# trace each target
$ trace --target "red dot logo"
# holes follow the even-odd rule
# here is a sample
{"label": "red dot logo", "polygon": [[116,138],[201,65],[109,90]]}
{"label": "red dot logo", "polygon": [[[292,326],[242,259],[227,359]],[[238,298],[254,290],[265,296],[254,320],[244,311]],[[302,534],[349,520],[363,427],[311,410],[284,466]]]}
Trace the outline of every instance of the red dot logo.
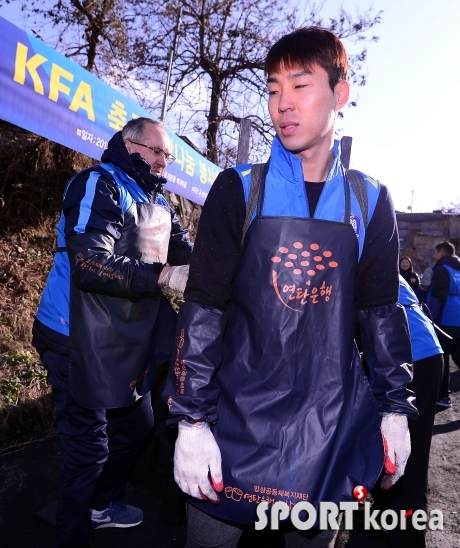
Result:
{"label": "red dot logo", "polygon": [[367,490],[364,486],[360,485],[359,485],[355,487],[353,491],[353,495],[358,502],[362,501],[366,498],[367,494]]}

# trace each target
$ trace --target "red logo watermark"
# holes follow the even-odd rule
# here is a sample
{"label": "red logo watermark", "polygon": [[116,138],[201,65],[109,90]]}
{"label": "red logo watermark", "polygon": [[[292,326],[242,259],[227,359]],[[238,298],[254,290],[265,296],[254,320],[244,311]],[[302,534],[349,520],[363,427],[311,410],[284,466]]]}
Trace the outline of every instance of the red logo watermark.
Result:
{"label": "red logo watermark", "polygon": [[367,495],[367,490],[365,486],[360,485],[355,487],[353,491],[353,495],[358,502],[362,502],[365,499]]}

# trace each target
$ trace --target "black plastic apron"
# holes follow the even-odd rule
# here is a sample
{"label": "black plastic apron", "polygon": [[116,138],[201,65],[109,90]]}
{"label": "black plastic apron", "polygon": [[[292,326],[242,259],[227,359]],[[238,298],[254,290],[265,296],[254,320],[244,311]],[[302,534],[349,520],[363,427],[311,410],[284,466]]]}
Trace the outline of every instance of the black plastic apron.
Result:
{"label": "black plastic apron", "polygon": [[[71,283],[70,302],[70,333],[71,341],[70,388],[73,396],[80,405],[89,408],[116,408],[129,406],[150,389],[155,367],[169,357],[173,342],[175,325],[175,313],[158,288],[154,294],[144,294],[137,298],[130,299],[81,291]],[[114,245],[114,254],[121,255],[147,263],[166,263],[171,229],[171,216],[161,205],[134,201],[125,214],[125,222],[119,239]],[[171,334],[166,354],[163,343],[166,326]],[[164,325],[156,325],[159,308],[164,317]]]}
{"label": "black plastic apron", "polygon": [[[355,233],[349,224],[305,218],[261,216],[265,182],[262,181],[257,216],[250,226],[246,236],[241,265],[233,287],[227,330],[224,337],[223,361],[216,375],[220,391],[218,406],[219,420],[213,431],[221,451],[225,489],[218,505],[194,501],[197,507],[216,517],[254,524],[256,504],[265,500],[271,503],[281,500],[291,506],[300,501],[351,501],[354,486],[363,485],[370,489],[378,479],[383,463],[383,449],[377,405],[361,366],[354,342],[354,288],[359,246]],[[345,184],[347,210],[344,218],[349,219],[350,190]]]}

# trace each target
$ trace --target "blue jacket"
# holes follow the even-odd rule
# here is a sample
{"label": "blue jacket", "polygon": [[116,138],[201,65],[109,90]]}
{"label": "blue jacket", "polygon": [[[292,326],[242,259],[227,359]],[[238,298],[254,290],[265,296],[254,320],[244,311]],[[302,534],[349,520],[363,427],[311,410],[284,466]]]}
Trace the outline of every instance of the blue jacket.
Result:
{"label": "blue jacket", "polygon": [[102,252],[98,254],[97,261],[112,273],[112,278],[97,276],[90,283],[98,286],[85,287],[85,281],[77,279],[78,270],[72,274],[75,282],[82,285],[81,289],[129,297],[141,292],[155,287],[162,265],[158,265],[155,272],[151,264],[146,264],[134,258],[114,257],[110,242],[119,242],[127,221],[126,213],[134,202],[145,203],[155,203],[162,207],[170,217],[171,227],[171,234],[167,260],[170,265],[186,264],[192,248],[187,231],[182,228],[178,218],[162,194],[157,191],[164,180],[154,177],[143,184],[138,182],[126,173],[134,172],[135,167],[124,146],[119,132],[110,142],[108,150],[104,152],[102,168],[93,167],[77,174],[67,184],[63,198],[63,208],[59,222],[56,228],[58,251],[55,255],[53,265],[44,290],[36,316],[41,323],[62,335],[69,336],[69,303],[71,274],[68,255],[66,251],[67,239],[75,235],[96,234],[105,235],[98,245]]}
{"label": "blue jacket", "polygon": [[[276,215],[298,217],[310,217],[309,205],[306,193],[301,159],[288,152],[281,144],[277,136],[275,138],[270,155],[270,166],[266,180],[266,189],[263,212],[267,216]],[[344,222],[343,215],[345,207],[345,198],[343,190],[343,169],[340,159],[340,143],[337,139],[334,143],[334,159],[314,214],[313,218]],[[360,206],[355,194],[351,191],[351,222],[358,239],[360,257],[364,244],[366,231]],[[363,175],[367,183],[368,215],[368,222],[372,218],[380,191],[380,183],[369,176]],[[248,199],[251,177],[251,166],[248,164],[234,168],[240,176],[242,181],[246,203]]]}
{"label": "blue jacket", "polygon": [[176,265],[187,264],[192,248],[188,235],[161,193],[163,179],[151,174],[149,165],[137,154],[129,155],[119,131],[111,140],[102,158],[103,163],[78,173],[68,183],[64,193],[61,217],[57,228],[58,246],[54,263],[38,309],[34,326],[34,344],[40,353],[47,349],[70,355],[69,365],[70,393],[79,404],[90,409],[126,407],[149,390],[155,368],[170,356],[174,333],[176,315],[158,287],[158,279],[164,264]]}
{"label": "blue jacket", "polygon": [[450,326],[460,326],[460,271],[450,266],[444,265],[449,273],[450,277],[449,294],[444,306],[443,312],[441,320],[441,325]]}
{"label": "blue jacket", "polygon": [[[460,336],[460,295],[460,259],[455,255],[445,255],[436,262],[433,268],[433,273],[431,286],[426,301],[429,307],[433,317],[433,321],[438,325],[450,328],[449,333],[456,337]],[[453,327],[455,331],[451,331]]]}
{"label": "blue jacket", "polygon": [[[411,379],[411,352],[405,309],[396,303],[357,311],[363,334],[363,343],[369,359],[372,393],[364,376],[354,342],[355,289],[359,254],[364,251],[365,230],[362,211],[345,178],[336,143],[334,161],[312,220],[310,215],[300,160],[281,146],[279,139],[274,140],[267,179],[261,189],[262,212],[248,229],[232,284],[231,300],[225,310],[186,300],[179,312],[176,346],[165,391],[170,409],[169,423],[185,418],[192,422],[203,420],[214,424],[213,432],[222,454],[222,468],[226,487],[219,505],[192,501],[205,512],[223,519],[249,523],[254,521],[254,502],[261,500],[259,493],[275,494],[272,500],[351,501],[353,488],[359,483],[371,488],[380,474],[383,456],[379,411],[416,414],[407,385]],[[236,237],[231,233],[230,211],[239,215],[226,204],[220,204],[221,223],[215,227],[222,254],[228,253],[224,243]],[[369,217],[374,225],[374,212],[381,186],[368,178]],[[397,250],[392,246],[390,263],[394,263],[393,277],[386,284],[397,283]],[[250,166],[237,168],[247,192]],[[212,278],[211,269],[194,282],[206,288]],[[345,196],[348,189],[351,195],[350,220],[345,213]]]}
{"label": "blue jacket", "polygon": [[409,326],[413,358],[415,362],[438,354],[443,353],[432,323],[423,311],[415,294],[404,278],[400,274],[399,278],[400,282],[400,293],[399,302],[405,307]]}
{"label": "blue jacket", "polygon": [[[119,231],[126,225],[125,215],[134,202],[147,203],[152,201],[164,208],[171,220],[171,238],[168,259],[169,265],[186,264],[192,247],[189,242],[187,232],[180,225],[177,215],[171,208],[162,194],[147,191],[121,169],[112,163],[101,164],[102,171],[96,171],[92,168],[75,176],[80,178],[87,177],[84,187],[89,190],[82,196],[78,217],[73,213],[73,223],[64,215],[67,208],[66,199],[67,192],[75,177],[70,180],[64,193],[63,202],[63,211],[56,229],[58,251],[55,255],[52,269],[49,275],[36,316],[41,323],[63,335],[69,336],[69,311],[70,281],[71,277],[68,254],[66,250],[66,235],[102,232],[118,240],[121,236]],[[130,291],[141,292],[151,277],[153,285],[161,269],[160,264],[156,275],[151,265],[143,264],[137,260],[116,260],[113,256],[99,262],[111,268],[113,285],[108,291],[119,295],[123,293],[128,297]],[[103,279],[99,278],[99,290],[103,293],[107,292]],[[115,196],[115,202],[108,197]]]}
{"label": "blue jacket", "polygon": [[[357,310],[356,315],[361,328],[363,344],[371,370],[371,386],[381,412],[397,412],[416,416],[417,412],[412,404],[413,393],[405,387],[412,379],[410,365],[412,360],[406,315],[402,306],[395,303]],[[200,361],[203,371],[197,371],[199,383],[195,383],[190,372],[186,381],[192,383],[184,393],[175,393],[175,381],[171,366],[170,380],[165,389],[164,396],[169,399],[171,424],[185,418],[192,422],[203,420],[217,421],[217,392],[211,379],[222,358],[222,339],[227,321],[225,312],[205,305],[207,301],[197,302],[186,302],[190,283],[199,284],[205,295],[207,283],[201,276],[195,279],[192,254],[190,276],[185,297],[186,301],[179,314],[179,326],[192,333],[193,317],[206,316],[207,336],[205,341],[196,341],[196,351],[202,343],[208,345],[201,353]],[[285,149],[276,136],[271,151],[269,171],[267,175],[263,214],[269,216],[309,217],[308,204],[300,159]],[[344,173],[340,158],[340,144],[337,140],[334,145],[334,159],[324,188],[316,208],[314,218],[340,222],[344,221],[345,202],[344,193]],[[351,191],[351,223],[357,236],[360,256],[363,250],[366,232],[357,197]],[[372,218],[381,188],[380,184],[370,177],[366,177],[367,185],[369,223]],[[251,165],[245,165],[234,168],[240,176],[243,185],[246,202],[249,194]],[[236,235],[225,233],[225,214],[222,219],[218,241],[230,241]],[[201,238],[207,238],[199,232],[195,246],[201,247]],[[397,256],[395,256],[395,280],[397,285]],[[194,397],[194,390],[199,390],[200,397]],[[217,179],[227,177],[226,170]],[[227,273],[215,273],[223,278]],[[185,323],[181,326],[181,315]]]}

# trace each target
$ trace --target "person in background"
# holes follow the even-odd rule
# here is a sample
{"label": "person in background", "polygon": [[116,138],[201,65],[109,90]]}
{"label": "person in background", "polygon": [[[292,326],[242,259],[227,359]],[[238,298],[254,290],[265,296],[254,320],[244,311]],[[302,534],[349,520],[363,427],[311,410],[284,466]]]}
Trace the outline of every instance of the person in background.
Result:
{"label": "person in background", "polygon": [[414,292],[416,293],[420,284],[420,280],[418,274],[414,271],[413,264],[410,258],[404,255],[399,262],[399,271],[400,275],[404,278]]}
{"label": "person in background", "polygon": [[[401,275],[399,303],[405,307],[409,326],[413,359],[413,380],[408,387],[415,393],[419,419],[409,422],[412,450],[406,466],[405,475],[389,490],[383,490],[377,484],[371,492],[375,502],[373,509],[385,510],[390,509],[396,511],[399,515],[401,510],[427,510],[428,498],[428,475],[430,448],[438,395],[443,369],[442,349],[430,319],[426,316],[415,294]],[[386,531],[383,535],[387,540],[387,548],[426,548],[425,538],[426,530],[415,530],[409,520],[406,531],[398,528]]]}
{"label": "person in background", "polygon": [[160,289],[167,286],[182,293],[188,274],[188,261],[192,248],[187,231],[182,228],[177,217],[162,194],[164,169],[173,159],[169,138],[162,124],[147,118],[137,118],[129,122],[111,138],[99,164],[76,174],[66,185],[62,203],[62,213],[57,229],[58,248],[37,313],[33,329],[33,342],[48,373],[48,380],[52,386],[62,451],[57,513],[58,548],[87,547],[91,529],[114,527],[128,528],[137,525],[144,519],[142,510],[119,502],[130,473],[154,426],[150,391],[155,368],[170,357],[175,329],[175,313]]}
{"label": "person in background", "polygon": [[455,364],[460,368],[460,259],[455,253],[455,247],[451,242],[443,241],[436,246],[433,258],[434,263],[432,281],[426,302],[430,310],[434,323],[440,327],[445,333],[439,333],[439,339],[444,352],[444,370],[442,382],[439,394],[438,405],[442,407],[451,407],[451,403],[449,387],[450,374],[449,367],[449,357],[451,356]]}

